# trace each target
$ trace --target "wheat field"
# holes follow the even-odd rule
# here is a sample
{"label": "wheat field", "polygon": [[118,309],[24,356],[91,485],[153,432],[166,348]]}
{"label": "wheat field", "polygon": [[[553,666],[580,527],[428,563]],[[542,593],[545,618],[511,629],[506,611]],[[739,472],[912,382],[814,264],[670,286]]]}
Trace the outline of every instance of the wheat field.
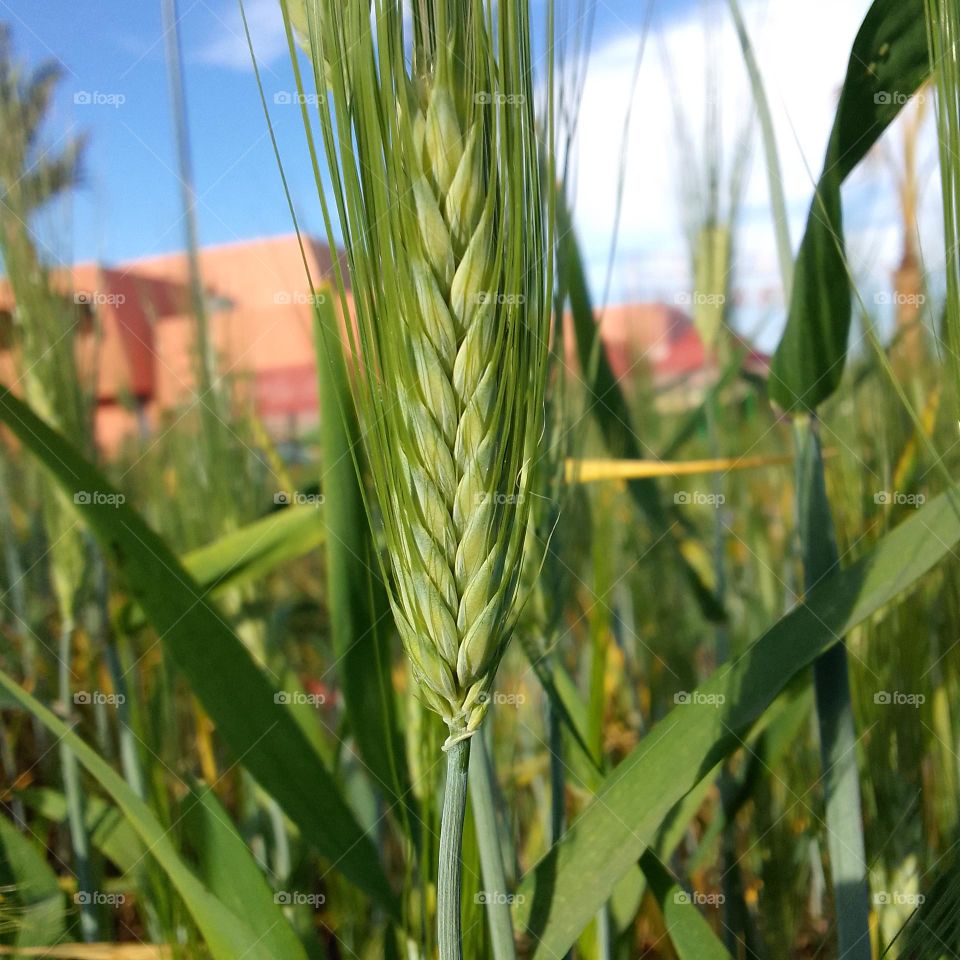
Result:
{"label": "wheat field", "polygon": [[[945,960],[960,956],[960,492],[960,395],[960,6],[956,0],[866,0],[812,145],[772,82],[760,3],[738,0],[605,6],[588,0],[241,0],[231,11],[247,95],[243,114],[279,195],[284,237],[208,246],[207,133],[190,115],[211,64],[191,57],[187,4],[160,0],[155,56],[167,80],[177,253],[91,267],[54,254],[52,240],[101,159],[94,133],[59,120],[71,67],[21,52],[17,41],[47,29],[35,11],[0,26],[0,957],[239,960],[782,960]],[[610,105],[601,145],[592,91],[625,43],[596,49],[595,23],[631,39],[623,110]],[[673,17],[703,33],[703,50],[673,61],[664,38]],[[118,88],[72,94],[81,110],[140,110]],[[684,247],[676,279],[653,213],[668,204]],[[641,273],[674,290],[628,304]],[[751,308],[748,278],[763,267],[770,290]],[[743,90],[731,99],[718,78],[733,65]],[[652,87],[649,60],[657,58],[665,96]],[[654,182],[662,151],[674,179]],[[707,80],[691,104],[691,70]],[[582,197],[608,197],[601,217]],[[809,159],[805,185],[792,146]]]}

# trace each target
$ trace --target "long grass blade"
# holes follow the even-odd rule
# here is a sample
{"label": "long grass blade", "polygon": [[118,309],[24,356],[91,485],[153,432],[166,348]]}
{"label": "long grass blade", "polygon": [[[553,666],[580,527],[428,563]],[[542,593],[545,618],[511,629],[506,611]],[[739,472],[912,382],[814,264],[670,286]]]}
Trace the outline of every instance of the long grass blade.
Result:
{"label": "long grass blade", "polygon": [[61,437],[7,390],[0,388],[0,419],[39,459],[90,526],[151,621],[160,638],[234,754],[295,821],[311,844],[332,860],[338,870],[392,912],[397,906],[370,840],[359,827],[331,777],[288,710],[247,651],[170,550],[96,470]]}
{"label": "long grass blade", "polygon": [[218,960],[236,960],[240,955],[257,960],[276,960],[276,956],[261,943],[260,934],[247,925],[246,921],[230,910],[197,878],[178,853],[169,834],[150,809],[103,759],[50,711],[25,691],[5,673],[0,670],[0,685],[26,710],[36,716],[53,735],[66,741],[78,760],[100,784],[122,810],[152,856],[166,872],[204,937],[212,955]]}
{"label": "long grass blade", "polygon": [[[672,709],[617,768],[598,792],[597,800],[573,823],[565,836],[523,880],[518,892],[525,898],[515,908],[515,927],[533,943],[531,957],[547,958],[565,952],[609,896],[618,879],[635,866],[644,849],[652,843],[673,806],[741,744],[745,736],[791,679],[855,627],[919,581],[960,542],[960,525],[950,491],[930,501],[913,516],[882,538],[874,549],[812,590],[805,600],[701,686],[692,702]],[[588,888],[582,881],[584,876],[594,878]]]}

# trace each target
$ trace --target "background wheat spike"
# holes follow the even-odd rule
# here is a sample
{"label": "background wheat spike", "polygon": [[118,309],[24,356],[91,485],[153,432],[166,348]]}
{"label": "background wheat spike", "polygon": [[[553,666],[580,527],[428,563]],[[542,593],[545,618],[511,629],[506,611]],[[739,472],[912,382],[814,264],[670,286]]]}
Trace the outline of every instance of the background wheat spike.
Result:
{"label": "background wheat spike", "polygon": [[451,728],[446,747],[472,734],[483,719],[494,674],[510,631],[527,518],[529,469],[540,428],[548,329],[549,249],[540,187],[526,3],[515,0],[492,7],[466,0],[414,4],[411,38],[404,37],[400,4],[379,3],[372,22],[365,4],[308,4],[303,22],[321,85],[331,84],[331,109],[320,113],[347,253],[358,322],[349,347],[360,366],[359,404],[368,426],[370,457],[390,550],[393,610],[421,695]]}

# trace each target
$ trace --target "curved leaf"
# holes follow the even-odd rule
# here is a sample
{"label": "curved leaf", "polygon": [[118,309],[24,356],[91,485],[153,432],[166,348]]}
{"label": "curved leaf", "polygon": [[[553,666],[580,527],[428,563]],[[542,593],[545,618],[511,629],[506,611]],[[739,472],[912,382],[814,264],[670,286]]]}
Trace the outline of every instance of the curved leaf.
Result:
{"label": "curved leaf", "polygon": [[[20,833],[5,816],[0,815],[0,889],[5,911],[11,914],[15,911],[15,918],[10,925],[13,929],[12,942],[18,947],[47,944],[59,940],[66,930],[65,915],[65,899],[56,874],[47,862],[45,852],[29,838]],[[0,937],[7,933],[6,924],[0,924]]]}
{"label": "curved leaf", "polygon": [[[324,525],[318,510],[310,505],[294,505],[270,514],[180,557],[183,565],[205,593],[215,593],[224,587],[240,585],[264,575],[286,562],[302,556],[321,544],[324,538]],[[138,628],[146,622],[142,610],[132,605],[125,615],[124,627],[129,630]]]}
{"label": "curved leaf", "polygon": [[229,908],[248,922],[259,935],[259,942],[271,956],[285,960],[306,960],[307,953],[284,916],[278,899],[246,844],[235,828],[213,791],[207,786],[192,787],[181,804],[182,822],[189,845],[197,855],[200,874],[213,893]]}
{"label": "curved leaf", "polygon": [[736,659],[719,668],[698,691],[693,703],[679,705],[659,722],[607,779],[594,801],[564,836],[525,878],[520,886],[515,925],[531,942],[531,956],[546,958],[564,954],[609,896],[618,879],[635,865],[646,847],[652,844],[671,809],[747,737],[754,725],[794,675],[807,667],[825,650],[924,576],[960,542],[960,519],[951,491],[930,501],[913,516],[882,538],[872,551],[848,568],[838,572],[811,591],[807,599],[775,624]]}
{"label": "curved leaf", "polygon": [[25,709],[31,712],[54,736],[66,743],[78,760],[99,783],[121,809],[146,846],[150,854],[163,868],[196,923],[212,954],[218,960],[234,960],[241,956],[254,960],[279,960],[264,945],[256,932],[227,907],[200,882],[176,851],[169,834],[147,805],[105,761],[48,709],[24,690],[4,672],[0,670],[0,684]]}
{"label": "curved leaf", "polygon": [[396,902],[372,845],[342,798],[334,781],[287,708],[239,640],[167,546],[119,496],[96,469],[7,389],[0,387],[0,418],[46,467],[75,504],[117,566],[121,578],[150,619],[167,651],[187,680],[233,754],[284,809],[306,838],[345,876],[392,912]]}
{"label": "curved leaf", "polygon": [[769,387],[773,399],[786,410],[812,410],[835,391],[843,374],[852,313],[850,281],[845,261],[840,187],[842,183],[869,150],[930,72],[922,0],[875,0],[866,16],[854,42],[819,182],[809,212],[806,228],[795,266],[787,325],[771,365]]}
{"label": "curved leaf", "polygon": [[650,889],[660,908],[673,945],[680,960],[731,960],[730,954],[712,930],[689,894],[683,890],[657,856],[650,849],[642,855],[640,864]]}

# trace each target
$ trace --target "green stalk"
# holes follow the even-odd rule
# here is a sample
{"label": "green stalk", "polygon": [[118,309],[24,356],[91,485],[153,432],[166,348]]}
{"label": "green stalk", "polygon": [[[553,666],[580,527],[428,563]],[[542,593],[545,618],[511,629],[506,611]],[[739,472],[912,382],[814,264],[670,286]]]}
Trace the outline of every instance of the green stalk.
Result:
{"label": "green stalk", "polygon": [[437,926],[440,960],[462,960],[461,911],[461,851],[463,828],[466,808],[470,743],[469,738],[454,743],[447,749],[447,773],[441,824],[437,892]]}
{"label": "green stalk", "polygon": [[[851,698],[846,647],[842,640],[814,662],[814,685],[824,785],[826,828],[838,929],[838,955],[846,960],[870,960],[869,902],[860,790],[856,760],[856,733]],[[797,467],[798,523],[806,591],[840,567],[835,532],[826,492],[823,462],[815,415],[797,415],[794,420]],[[790,303],[793,277],[788,224],[777,150],[768,101],[737,0],[729,0],[760,118],[785,302]]]}
{"label": "green stalk", "polygon": [[[214,362],[208,327],[206,304],[199,264],[199,246],[196,213],[196,193],[193,176],[185,91],[183,77],[180,26],[177,10],[177,0],[162,0],[162,15],[165,33],[169,88],[173,112],[174,130],[184,223],[191,305],[196,330],[197,392],[207,451],[206,466],[222,467],[218,419],[217,398],[214,385]],[[212,486],[211,479],[208,475],[207,482]]]}
{"label": "green stalk", "polygon": [[494,960],[516,960],[515,945],[503,856],[497,825],[493,792],[493,775],[485,737],[482,732],[476,736],[469,769],[470,793],[481,863],[483,884],[486,895],[486,912],[489,923]]}
{"label": "green stalk", "polygon": [[960,150],[960,55],[960,12],[951,0],[926,0],[925,8],[931,64],[935,71],[938,95],[937,104],[937,120],[946,260],[946,294],[945,315],[947,362],[956,383],[960,383],[960,254],[956,241],[960,208],[960,166],[956,159]]}
{"label": "green stalk", "polygon": [[563,833],[565,818],[565,777],[563,759],[562,719],[552,697],[547,697],[547,719],[549,735],[551,803],[550,838],[551,846],[559,841]]}
{"label": "green stalk", "polygon": [[785,196],[782,186],[783,182],[775,136],[772,115],[749,35],[737,0],[728,0],[751,85],[752,93],[759,120],[763,142],[766,168],[778,258],[785,299],[789,303],[792,285],[793,260],[788,227],[789,223]]}
{"label": "green stalk", "polygon": [[121,766],[125,779],[136,795],[142,799],[146,799],[146,790],[132,722],[130,703],[125,676],[121,668],[115,647],[108,641],[104,647],[106,663],[115,693],[124,698],[117,705],[118,733]]}
{"label": "green stalk", "polygon": [[[824,787],[826,832],[838,931],[838,955],[846,960],[871,960],[867,872],[859,780],[856,757],[856,733],[849,682],[846,643],[842,640],[813,662],[814,683]],[[806,592],[839,569],[839,554],[825,486],[821,446],[815,417],[798,415],[794,420],[797,454],[797,476],[798,522]]]}
{"label": "green stalk", "polygon": [[[547,719],[549,738],[550,763],[549,767],[551,798],[550,837],[551,847],[558,843],[563,835],[566,816],[565,767],[563,757],[563,718],[557,704],[557,696],[555,692],[547,696]],[[572,953],[568,951],[562,960],[570,960]]]}
{"label": "green stalk", "polygon": [[[69,832],[78,891],[87,895],[80,902],[80,918],[81,934],[85,942],[93,942],[98,939],[99,929],[96,907],[89,896],[93,889],[88,839],[84,822],[83,802],[78,763],[73,751],[65,741],[61,741],[59,747],[64,791],[67,807]],[[71,675],[73,622],[71,618],[64,617],[61,624],[58,667],[59,695],[68,723],[73,715],[72,703]]]}
{"label": "green stalk", "polygon": [[600,960],[610,960],[613,956],[613,938],[611,926],[610,904],[608,900],[598,912],[596,920],[597,932],[597,954]]}

